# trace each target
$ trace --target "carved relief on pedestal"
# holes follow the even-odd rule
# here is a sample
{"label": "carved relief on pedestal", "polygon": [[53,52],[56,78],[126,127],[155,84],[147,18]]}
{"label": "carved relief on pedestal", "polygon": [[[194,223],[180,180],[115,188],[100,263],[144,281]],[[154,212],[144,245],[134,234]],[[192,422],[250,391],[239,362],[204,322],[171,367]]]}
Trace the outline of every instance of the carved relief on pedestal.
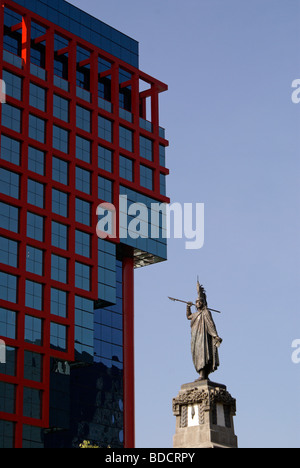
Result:
{"label": "carved relief on pedestal", "polygon": [[[205,424],[205,413],[210,411],[214,424],[218,424],[218,416],[217,418],[218,409],[217,405],[224,407],[224,425],[229,428],[231,424],[231,417],[236,416],[236,401],[225,389],[217,388],[211,388],[207,390],[199,390],[197,387],[189,390],[179,393],[178,397],[173,399],[173,412],[175,416],[180,417],[180,427],[182,428],[194,425],[201,425]],[[197,423],[195,419],[193,419],[197,417]]]}

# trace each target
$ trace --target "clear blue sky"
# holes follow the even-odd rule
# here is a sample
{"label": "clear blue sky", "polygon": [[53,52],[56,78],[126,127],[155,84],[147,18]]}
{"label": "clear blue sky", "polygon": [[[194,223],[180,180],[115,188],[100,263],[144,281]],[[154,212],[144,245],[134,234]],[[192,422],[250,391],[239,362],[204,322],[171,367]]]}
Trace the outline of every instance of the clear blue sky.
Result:
{"label": "clear blue sky", "polygon": [[190,353],[190,329],[185,317],[185,307],[168,301],[168,295],[195,300],[197,274],[206,288],[210,307],[223,310],[223,315],[215,317],[218,330],[224,341],[220,350],[221,366],[212,379],[227,385],[228,389],[237,400],[236,432],[239,438],[240,447],[300,447],[300,365],[291,363],[292,341],[300,338],[299,278],[300,252],[299,242],[300,176],[300,106],[291,102],[291,82],[300,77],[300,0],[294,0],[126,0],[71,0],[72,3],[139,41],[141,69],[169,84],[169,92],[161,96],[161,125],[166,127],[170,146],[167,153],[167,162],[171,172],[168,182],[168,192],[173,202],[206,203],[205,246],[199,251],[186,251],[183,240],[170,240],[169,245],[169,262],[136,271],[136,447],[171,447],[176,424],[172,412],[172,398],[176,397],[181,385],[196,379]]}

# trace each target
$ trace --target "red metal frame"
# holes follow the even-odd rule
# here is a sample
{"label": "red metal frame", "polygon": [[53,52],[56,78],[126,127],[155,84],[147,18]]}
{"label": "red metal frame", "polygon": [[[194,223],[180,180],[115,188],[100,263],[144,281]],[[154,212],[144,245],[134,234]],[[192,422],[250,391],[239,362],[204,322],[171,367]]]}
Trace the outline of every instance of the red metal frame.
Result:
{"label": "red metal frame", "polygon": [[124,357],[124,400],[126,403],[124,407],[124,428],[126,429],[124,432],[124,446],[127,448],[134,448],[135,444],[135,408],[134,361],[134,262],[132,257],[125,257],[123,260],[123,335]]}
{"label": "red metal frame", "polygon": [[[0,234],[11,238],[19,242],[19,264],[17,269],[0,264],[0,269],[18,277],[18,304],[13,304],[0,300],[1,306],[18,312],[17,340],[6,339],[7,345],[16,347],[18,351],[16,377],[2,375],[0,380],[17,385],[16,402],[16,413],[12,415],[0,413],[0,419],[16,422],[15,447],[22,448],[22,424],[47,428],[49,423],[50,356],[69,361],[74,361],[74,330],[75,326],[74,309],[75,295],[81,295],[92,300],[98,300],[98,239],[95,232],[97,222],[96,211],[98,205],[102,200],[98,200],[98,176],[103,175],[114,183],[114,202],[118,214],[120,184],[162,202],[169,203],[169,199],[160,194],[160,174],[169,175],[169,170],[159,165],[159,145],[168,146],[168,142],[159,136],[159,115],[158,94],[168,89],[166,85],[126,63],[15,3],[10,0],[1,3],[0,18],[0,31],[3,31],[4,6],[22,15],[22,49],[23,69],[5,62],[5,69],[23,77],[23,98],[22,103],[8,96],[6,101],[22,110],[22,134],[2,127],[0,114],[0,131],[22,142],[22,159],[20,168],[1,159],[1,166],[21,175],[21,187],[19,201],[3,195],[1,200],[20,208],[20,232],[16,234],[0,229]],[[124,298],[124,389],[125,397],[124,408],[125,448],[134,447],[134,336],[133,259],[125,257],[123,262]],[[40,40],[46,41],[46,64],[47,80],[42,80],[30,74],[30,29],[32,19],[46,28],[46,33]],[[68,54],[70,91],[66,92],[53,85],[54,32],[69,40]],[[92,103],[88,103],[76,96],[76,48],[78,44],[90,52],[91,88]],[[110,72],[112,86],[111,99],[113,107],[113,114],[98,108],[98,60],[99,56],[113,64]],[[132,91],[132,104],[133,124],[121,119],[119,115],[119,68],[132,74],[130,84]],[[43,391],[42,418],[38,420],[23,417],[23,389],[26,385]],[[36,351],[44,356],[43,377],[42,383],[29,382],[24,379],[24,350]],[[26,279],[44,284],[44,308],[42,312],[25,308],[25,285]],[[43,319],[43,345],[39,347],[24,342],[25,313]],[[67,319],[51,316],[49,308],[51,286],[68,292],[68,315]],[[26,248],[27,244],[44,250],[44,277],[39,277],[26,271]],[[45,237],[43,243],[26,238],[27,211],[43,216],[45,220]],[[51,321],[67,326],[68,334],[68,350],[64,353],[50,349],[50,329]],[[28,171],[27,149],[30,144],[46,153],[46,168],[45,177]],[[53,220],[69,226],[69,251],[63,251],[51,245],[51,224]],[[41,209],[27,204],[27,182],[30,177],[45,185],[45,207]],[[63,285],[51,279],[51,253],[68,258],[68,285]],[[92,254],[90,260],[74,254],[75,232],[76,228],[92,234]],[[75,261],[89,265],[92,270],[91,292],[75,289]],[[30,81],[47,89],[47,113],[29,106],[29,85]],[[52,154],[69,162],[69,175],[70,183],[67,187],[52,180]],[[64,218],[52,213],[52,187],[69,194],[69,218]],[[46,144],[30,139],[28,135],[30,113],[47,121]],[[91,227],[83,226],[75,221],[75,197],[91,202],[93,215]],[[65,154],[52,149],[53,128],[55,124],[70,131],[69,153]],[[62,122],[53,116],[53,93],[70,100],[70,123]],[[92,193],[88,195],[76,191],[75,182],[76,165],[89,170],[92,175]],[[75,159],[76,134],[92,141],[92,164]],[[98,168],[98,143],[115,152],[113,173],[108,173]],[[76,127],[76,107],[77,103],[92,111],[92,133],[87,133]],[[152,101],[152,116],[153,134],[139,127],[139,119],[145,98],[150,96]],[[119,178],[119,153],[134,160],[134,183]],[[113,121],[113,143],[101,140],[98,136],[98,114]],[[134,154],[119,148],[119,128],[120,124],[134,132]],[[153,140],[154,157],[152,163],[139,157],[139,138],[141,134]],[[140,162],[154,170],[154,191],[149,191],[139,185],[140,174]],[[149,91],[139,93],[140,79],[151,85]],[[2,77],[3,57],[0,53],[0,78]],[[3,35],[0,33],[0,50],[3,50]],[[113,242],[121,242],[117,237]]]}

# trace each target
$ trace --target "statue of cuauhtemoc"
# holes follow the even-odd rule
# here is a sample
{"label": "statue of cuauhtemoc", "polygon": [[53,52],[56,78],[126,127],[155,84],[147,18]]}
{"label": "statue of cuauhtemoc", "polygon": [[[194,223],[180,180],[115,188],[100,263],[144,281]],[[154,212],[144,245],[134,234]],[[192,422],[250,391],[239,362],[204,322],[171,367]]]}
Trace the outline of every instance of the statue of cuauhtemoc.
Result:
{"label": "statue of cuauhtemoc", "polygon": [[187,305],[187,319],[191,321],[191,349],[194,365],[197,372],[200,376],[198,380],[207,380],[209,375],[217,370],[220,364],[218,349],[222,341],[218,334],[212,315],[208,307],[206,294],[205,290],[198,280],[197,285],[198,297],[196,301],[196,312],[192,313],[191,308],[194,304],[190,301]]}

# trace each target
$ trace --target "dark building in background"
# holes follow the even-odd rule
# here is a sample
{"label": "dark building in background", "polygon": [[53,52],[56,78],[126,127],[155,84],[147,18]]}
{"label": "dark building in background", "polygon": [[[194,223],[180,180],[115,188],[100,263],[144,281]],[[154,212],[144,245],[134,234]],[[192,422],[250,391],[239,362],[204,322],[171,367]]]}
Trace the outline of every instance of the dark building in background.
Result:
{"label": "dark building in background", "polygon": [[[6,364],[0,364],[0,448],[42,448],[77,447],[84,439],[103,446],[134,447],[134,269],[165,260],[167,256],[162,216],[158,217],[156,238],[124,236],[131,219],[120,205],[120,194],[127,203],[142,203],[150,208],[152,203],[169,203],[165,190],[166,184],[165,150],[168,144],[159,122],[158,94],[167,90],[167,86],[139,70],[137,42],[62,0],[7,0],[2,3],[0,11],[0,78],[6,83],[6,103],[0,105],[0,338],[6,345]],[[103,202],[114,204],[117,215],[117,238],[100,239],[95,232],[100,215],[96,208]]]}

